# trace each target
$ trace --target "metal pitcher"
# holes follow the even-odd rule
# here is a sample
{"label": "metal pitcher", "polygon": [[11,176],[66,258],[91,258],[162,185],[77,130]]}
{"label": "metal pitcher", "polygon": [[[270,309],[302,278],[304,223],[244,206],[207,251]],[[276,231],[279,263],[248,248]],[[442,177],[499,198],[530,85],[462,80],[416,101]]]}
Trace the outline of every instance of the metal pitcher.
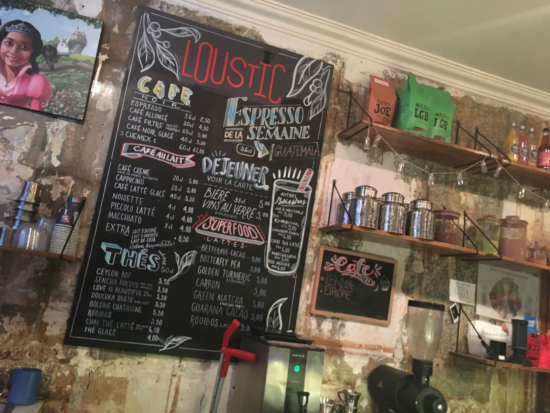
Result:
{"label": "metal pitcher", "polygon": [[352,411],[357,409],[359,400],[361,393],[354,390],[346,389],[338,392],[338,396],[341,401],[344,402],[344,407],[345,411]]}

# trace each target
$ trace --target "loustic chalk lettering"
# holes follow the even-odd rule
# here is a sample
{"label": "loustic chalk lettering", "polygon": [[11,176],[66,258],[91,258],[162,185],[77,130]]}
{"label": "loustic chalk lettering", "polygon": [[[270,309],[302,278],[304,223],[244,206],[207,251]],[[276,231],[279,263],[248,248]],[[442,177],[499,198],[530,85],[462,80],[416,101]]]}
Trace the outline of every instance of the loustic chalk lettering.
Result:
{"label": "loustic chalk lettering", "polygon": [[185,168],[190,168],[196,165],[192,159],[195,155],[182,155],[173,153],[154,146],[129,143],[124,143],[121,152],[121,156],[131,159],[139,159],[145,156],[146,157],[166,163],[178,169]]}
{"label": "loustic chalk lettering", "polygon": [[224,52],[206,41],[195,43],[188,39],[182,64],[181,75],[192,79],[198,83],[218,86],[227,84],[234,88],[239,88],[243,87],[253,91],[255,96],[268,99],[271,103],[276,104],[281,102],[283,96],[277,96],[275,90],[279,89],[278,80],[283,81],[286,70],[285,66],[278,63],[273,65],[260,61],[248,62],[241,57],[230,54],[228,51]]}

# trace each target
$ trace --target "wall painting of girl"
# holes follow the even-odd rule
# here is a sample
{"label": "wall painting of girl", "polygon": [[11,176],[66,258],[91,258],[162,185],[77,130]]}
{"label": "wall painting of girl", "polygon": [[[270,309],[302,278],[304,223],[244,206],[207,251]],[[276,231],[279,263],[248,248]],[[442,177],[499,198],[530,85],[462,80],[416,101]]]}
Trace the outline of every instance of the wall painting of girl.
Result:
{"label": "wall painting of girl", "polygon": [[21,0],[0,0],[0,104],[13,106],[78,120],[84,119],[101,33],[102,21]]}

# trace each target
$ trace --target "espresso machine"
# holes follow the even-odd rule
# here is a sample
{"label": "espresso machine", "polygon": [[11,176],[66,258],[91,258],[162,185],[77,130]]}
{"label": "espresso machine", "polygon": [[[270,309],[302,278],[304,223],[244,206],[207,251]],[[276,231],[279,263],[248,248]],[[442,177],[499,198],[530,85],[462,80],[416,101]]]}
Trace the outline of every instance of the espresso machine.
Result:
{"label": "espresso machine", "polygon": [[238,363],[231,413],[315,413],[319,412],[324,359],[324,349],[312,346],[312,341],[293,334],[271,329],[255,329],[249,334],[241,334],[241,350],[257,354],[255,363]]}

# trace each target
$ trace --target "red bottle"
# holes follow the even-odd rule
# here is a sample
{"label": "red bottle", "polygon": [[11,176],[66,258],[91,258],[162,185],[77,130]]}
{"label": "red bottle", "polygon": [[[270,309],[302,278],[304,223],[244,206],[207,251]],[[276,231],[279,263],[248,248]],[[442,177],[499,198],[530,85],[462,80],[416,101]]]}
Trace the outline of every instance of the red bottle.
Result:
{"label": "red bottle", "polygon": [[545,169],[550,171],[550,128],[544,128],[542,137],[541,144],[538,149],[538,154],[537,167]]}

